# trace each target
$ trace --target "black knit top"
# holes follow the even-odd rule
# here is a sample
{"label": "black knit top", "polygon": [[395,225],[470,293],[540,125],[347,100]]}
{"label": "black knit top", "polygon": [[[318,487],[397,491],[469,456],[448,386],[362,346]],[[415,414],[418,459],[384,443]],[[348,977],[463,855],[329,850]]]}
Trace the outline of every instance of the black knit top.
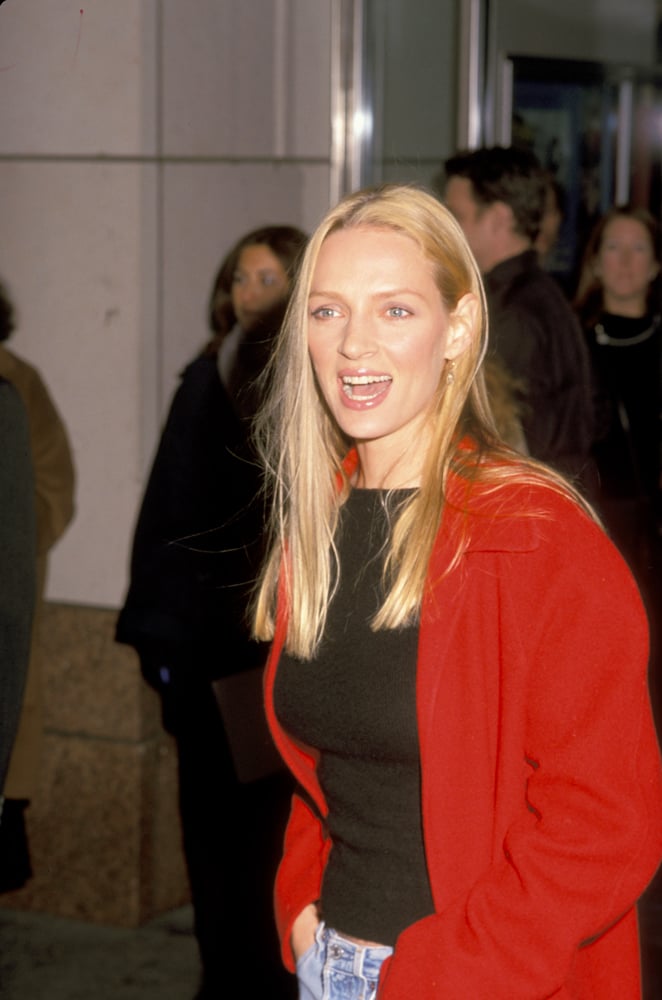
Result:
{"label": "black knit top", "polygon": [[[421,815],[420,763],[415,698],[415,686],[418,627],[373,632],[368,623],[382,602],[382,572],[389,527],[386,491],[354,489],[342,510],[336,541],[341,566],[339,587],[331,603],[324,640],[315,659],[307,663],[283,653],[276,677],[274,696],[276,713],[282,725],[293,736],[320,751],[319,778],[329,809],[329,829],[332,845],[322,888],[321,908],[326,923],[342,933],[392,946],[401,930],[434,911],[424,855]],[[401,499],[404,493],[398,490],[393,499]]]}

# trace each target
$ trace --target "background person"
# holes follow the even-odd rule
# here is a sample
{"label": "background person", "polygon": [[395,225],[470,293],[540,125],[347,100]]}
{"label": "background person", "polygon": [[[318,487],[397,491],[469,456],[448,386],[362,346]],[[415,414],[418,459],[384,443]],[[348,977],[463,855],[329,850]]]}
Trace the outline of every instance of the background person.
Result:
{"label": "background person", "polygon": [[544,211],[548,180],[533,153],[518,148],[492,147],[457,154],[446,161],[443,178],[436,180],[442,199],[460,223],[483,275],[488,302],[492,350],[521,387],[521,419],[530,455],[579,481],[589,493],[593,485],[593,473],[589,455],[593,437],[593,417],[588,354],[576,317],[558,284],[541,266],[535,245]]}
{"label": "background person", "polygon": [[558,242],[565,212],[565,194],[561,185],[551,173],[545,173],[545,202],[539,230],[534,243],[535,248],[538,252],[541,265],[546,269],[550,269],[554,251]]}
{"label": "background person", "polygon": [[[254,994],[277,998],[290,996],[291,981],[281,967],[271,904],[271,890],[291,787],[289,776],[276,766],[263,719],[261,679],[266,647],[250,639],[247,606],[262,555],[265,512],[261,474],[250,444],[250,421],[259,402],[257,383],[264,370],[282,320],[292,276],[306,236],[293,226],[266,226],[244,235],[225,258],[214,281],[208,310],[212,340],[183,373],[168,414],[142,502],[134,536],[129,590],[117,624],[116,639],[136,647],[144,677],[161,695],[164,723],[178,744],[180,813],[202,970],[201,998],[219,998],[227,995],[229,963],[240,962],[249,971]],[[215,687],[227,714],[221,717]]]}
{"label": "background person", "polygon": [[276,886],[276,903],[284,960],[299,979],[301,999],[346,996],[397,1000],[469,997],[502,1000],[540,996],[633,1000],[640,995],[635,901],[652,876],[662,853],[662,775],[646,687],[647,625],[638,592],[628,568],[574,489],[544,466],[522,458],[501,443],[491,418],[480,369],[487,324],[480,274],[456,221],[436,199],[408,187],[387,187],[350,196],[327,214],[309,243],[275,357],[271,392],[260,417],[262,448],[275,497],[271,544],[256,603],[256,633],[274,642],[266,674],[267,713],[275,740],[298,782]]}
{"label": "background person", "polygon": [[627,205],[613,207],[595,224],[585,251],[575,305],[587,339],[592,367],[595,400],[596,428],[593,454],[600,479],[596,502],[612,538],[626,557],[640,585],[648,607],[652,634],[651,673],[658,726],[662,723],[662,642],[660,631],[662,616],[661,485],[662,427],[662,328],[659,277],[659,233],[657,223],[647,210]]}
{"label": "background person", "polygon": [[626,205],[613,208],[598,221],[591,235],[584,256],[575,305],[589,345],[596,398],[596,438],[593,450],[600,477],[599,506],[610,530],[637,573],[645,570],[653,554],[651,546],[660,518],[660,462],[662,443],[662,336],[658,278],[658,226],[648,211]]}
{"label": "background person", "polygon": [[75,473],[72,451],[64,422],[39,371],[5,345],[15,329],[14,307],[5,288],[0,282],[0,374],[15,386],[27,412],[34,487],[34,511],[36,519],[36,598],[30,657],[18,728],[5,784],[5,802],[0,830],[0,892],[21,888],[32,875],[28,836],[25,824],[25,812],[35,792],[38,778],[43,729],[42,657],[36,639],[47,579],[49,552],[64,533],[74,515]]}

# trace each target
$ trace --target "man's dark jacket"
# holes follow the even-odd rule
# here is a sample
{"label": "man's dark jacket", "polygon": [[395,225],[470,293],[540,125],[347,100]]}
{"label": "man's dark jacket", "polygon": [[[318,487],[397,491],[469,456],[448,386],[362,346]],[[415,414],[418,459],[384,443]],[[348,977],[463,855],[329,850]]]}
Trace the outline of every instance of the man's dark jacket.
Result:
{"label": "man's dark jacket", "polygon": [[523,408],[521,418],[530,454],[568,475],[591,482],[589,454],[593,438],[593,411],[588,352],[578,321],[558,284],[539,266],[536,251],[530,250],[496,265],[485,277],[489,316],[491,349],[520,383]]}

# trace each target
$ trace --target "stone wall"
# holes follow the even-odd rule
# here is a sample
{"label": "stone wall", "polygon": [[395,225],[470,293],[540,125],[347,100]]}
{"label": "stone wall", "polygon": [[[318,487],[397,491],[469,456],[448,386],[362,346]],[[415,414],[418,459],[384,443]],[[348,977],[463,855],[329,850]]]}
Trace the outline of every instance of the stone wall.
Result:
{"label": "stone wall", "polygon": [[175,744],[161,727],[158,696],[143,682],[134,650],[114,643],[115,611],[52,603],[45,606],[38,637],[42,655],[45,727],[38,789],[27,813],[34,878],[23,889],[0,897],[0,907],[31,910],[117,926],[136,926],[159,913],[189,902],[178,812]]}

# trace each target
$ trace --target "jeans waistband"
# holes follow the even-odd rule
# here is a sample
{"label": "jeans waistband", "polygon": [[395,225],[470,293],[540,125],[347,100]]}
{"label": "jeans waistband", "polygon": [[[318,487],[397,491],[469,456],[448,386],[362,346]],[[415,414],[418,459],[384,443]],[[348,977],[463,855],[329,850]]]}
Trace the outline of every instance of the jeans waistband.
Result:
{"label": "jeans waistband", "polygon": [[355,970],[361,969],[365,975],[368,968],[378,970],[385,958],[391,955],[394,950],[389,946],[379,946],[363,945],[351,940],[334,929],[329,927],[322,921],[319,926],[316,933],[318,943],[325,946],[330,957]]}

